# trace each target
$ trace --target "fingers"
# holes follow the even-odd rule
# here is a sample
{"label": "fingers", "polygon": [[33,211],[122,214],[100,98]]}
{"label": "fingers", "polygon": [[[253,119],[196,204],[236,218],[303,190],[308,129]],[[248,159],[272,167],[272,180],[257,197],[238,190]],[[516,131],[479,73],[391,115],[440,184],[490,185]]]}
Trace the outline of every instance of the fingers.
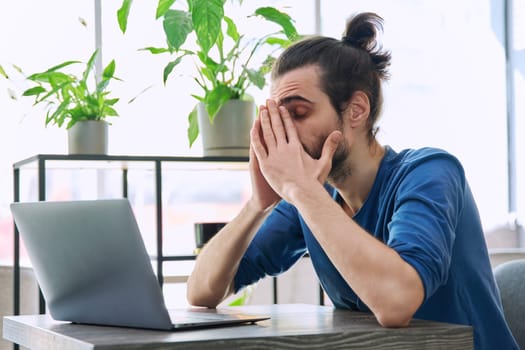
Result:
{"label": "fingers", "polygon": [[320,159],[323,160],[331,160],[342,138],[342,135],[340,131],[336,130],[335,130],[327,137],[323,145],[322,153]]}
{"label": "fingers", "polygon": [[268,110],[269,109],[265,107],[261,108],[259,118],[262,132],[262,136],[268,150],[275,148],[277,144],[276,138],[273,129],[274,126],[272,124],[271,115]]}
{"label": "fingers", "polygon": [[274,132],[277,143],[281,142],[286,143],[294,142],[298,141],[297,131],[294,124],[291,116],[288,110],[283,106],[277,106],[276,102],[270,99],[267,103],[271,119],[272,128]]}
{"label": "fingers", "polygon": [[329,173],[332,166],[332,159],[335,152],[338,146],[342,139],[342,135],[341,132],[336,130],[331,133],[324,142],[322,151],[321,156],[319,160],[322,165],[321,176],[321,180],[323,183]]}
{"label": "fingers", "polygon": [[271,122],[271,125],[274,135],[277,144],[281,142],[287,142],[287,137],[284,125],[283,126],[282,115],[283,109],[288,111],[282,107],[278,107],[274,100],[267,100],[267,105],[270,118]]}
{"label": "fingers", "polygon": [[291,117],[289,112],[284,106],[280,106],[279,109],[284,125],[287,141],[290,143],[294,142],[298,142],[299,138],[298,137],[297,131]]}
{"label": "fingers", "polygon": [[253,141],[250,145],[249,150],[249,161],[253,163],[253,164],[258,166],[258,160],[254,150]]}
{"label": "fingers", "polygon": [[252,156],[252,152],[254,153],[257,159],[265,158],[268,153],[264,142],[261,136],[262,131],[261,128],[261,119],[257,118],[254,122],[253,126],[250,132],[251,142],[250,152],[250,156]]}
{"label": "fingers", "polygon": [[260,170],[259,161],[256,154],[253,143],[250,146],[249,150],[249,154],[250,170],[253,173],[260,173]]}
{"label": "fingers", "polygon": [[252,131],[257,134],[252,135],[253,140],[258,139],[256,140],[264,146],[266,154],[279,145],[280,143],[285,144],[291,142],[298,142],[299,139],[295,125],[287,109],[283,106],[278,106],[274,100],[269,99],[266,106],[261,106],[258,120],[256,120],[257,124],[254,123],[254,128],[258,128],[258,132]]}

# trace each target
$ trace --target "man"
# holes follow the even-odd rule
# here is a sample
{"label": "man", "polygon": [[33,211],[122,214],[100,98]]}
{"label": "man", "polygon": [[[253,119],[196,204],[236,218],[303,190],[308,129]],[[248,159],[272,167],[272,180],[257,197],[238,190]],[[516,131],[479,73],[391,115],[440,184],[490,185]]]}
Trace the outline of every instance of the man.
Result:
{"label": "man", "polygon": [[406,327],[412,318],[417,318],[473,325],[476,349],[517,348],[503,315],[499,294],[494,281],[477,209],[460,163],[451,155],[441,150],[429,148],[396,152],[389,147],[380,145],[375,137],[377,119],[381,109],[381,82],[387,78],[391,54],[381,51],[375,39],[383,20],[373,13],[362,13],[349,20],[343,40],[321,37],[304,39],[285,50],[273,67],[271,97],[262,108],[251,132],[250,168],[253,194],[240,213],[211,240],[200,254],[188,283],[188,301],[195,305],[214,307],[229,295],[267,275],[276,275],[286,270],[308,251],[321,284],[336,307],[372,312],[383,327]]}

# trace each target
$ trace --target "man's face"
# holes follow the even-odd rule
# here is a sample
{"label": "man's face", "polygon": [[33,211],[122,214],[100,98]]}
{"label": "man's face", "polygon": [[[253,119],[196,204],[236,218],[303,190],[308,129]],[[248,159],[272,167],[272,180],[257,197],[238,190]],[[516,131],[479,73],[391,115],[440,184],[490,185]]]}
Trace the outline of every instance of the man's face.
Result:
{"label": "man's face", "polygon": [[[336,111],[331,104],[329,98],[321,89],[319,83],[319,73],[317,68],[313,66],[305,66],[289,72],[274,81],[271,90],[271,96],[278,104],[283,106],[289,111],[298,133],[299,138],[306,152],[312,157],[316,159],[320,158],[323,145],[329,134],[335,130],[340,130],[345,136],[343,122]],[[342,164],[349,154],[349,148],[346,140],[343,140],[336,151],[333,158],[333,163],[331,175],[336,169],[341,168]]]}

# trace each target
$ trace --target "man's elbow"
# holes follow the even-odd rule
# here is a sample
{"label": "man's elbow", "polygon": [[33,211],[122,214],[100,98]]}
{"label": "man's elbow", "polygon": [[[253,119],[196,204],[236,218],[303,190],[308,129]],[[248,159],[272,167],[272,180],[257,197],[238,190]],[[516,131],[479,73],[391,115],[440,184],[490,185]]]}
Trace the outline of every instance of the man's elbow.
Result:
{"label": "man's elbow", "polygon": [[227,287],[225,291],[221,293],[217,293],[218,288],[209,286],[207,287],[205,283],[195,283],[195,281],[190,281],[189,279],[187,286],[187,291],[186,295],[188,303],[193,306],[199,306],[203,307],[214,308],[226,298],[230,295],[233,288],[231,285]]}
{"label": "man's elbow", "polygon": [[390,293],[387,297],[382,299],[383,302],[374,310],[374,314],[379,324],[384,327],[389,328],[399,328],[408,326],[413,317],[413,316],[422,304],[424,299],[424,290],[422,282],[415,270],[408,264],[410,274],[408,275],[413,277],[410,280],[403,284],[406,286],[402,289],[397,288],[397,290],[403,291],[399,293]]}
{"label": "man's elbow", "polygon": [[391,328],[399,328],[408,326],[413,317],[414,314],[420,306],[422,302],[422,297],[421,293],[417,292],[415,294],[405,295],[404,298],[398,299],[392,299],[387,303],[383,304],[381,308],[374,309],[374,314],[378,322],[382,327]]}
{"label": "man's elbow", "polygon": [[195,292],[189,289],[188,287],[187,294],[187,300],[190,305],[195,306],[203,307],[214,308],[217,306],[220,301],[213,300],[210,296],[205,295],[202,293]]}
{"label": "man's elbow", "polygon": [[374,310],[374,314],[378,322],[382,327],[391,328],[396,328],[407,327],[412,319],[415,313],[422,304],[423,296],[421,289],[415,289],[413,293],[407,293],[402,296],[398,295]]}
{"label": "man's elbow", "polygon": [[406,315],[402,313],[395,313],[391,312],[389,313],[383,313],[375,315],[378,322],[382,327],[389,328],[400,328],[407,327],[412,319],[412,315]]}

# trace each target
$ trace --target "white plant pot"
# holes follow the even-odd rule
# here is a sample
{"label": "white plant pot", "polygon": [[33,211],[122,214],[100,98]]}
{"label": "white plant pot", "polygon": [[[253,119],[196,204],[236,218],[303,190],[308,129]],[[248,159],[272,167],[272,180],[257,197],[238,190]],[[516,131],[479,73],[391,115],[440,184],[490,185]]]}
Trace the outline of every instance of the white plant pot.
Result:
{"label": "white plant pot", "polygon": [[108,148],[108,123],[105,121],[86,120],[77,122],[70,128],[68,130],[68,148],[69,154],[92,154],[103,155],[107,154]]}
{"label": "white plant pot", "polygon": [[204,156],[248,156],[250,144],[250,132],[255,116],[255,103],[252,101],[230,100],[220,109],[212,124],[207,113],[203,103],[199,103],[197,109],[199,129],[202,141]]}

